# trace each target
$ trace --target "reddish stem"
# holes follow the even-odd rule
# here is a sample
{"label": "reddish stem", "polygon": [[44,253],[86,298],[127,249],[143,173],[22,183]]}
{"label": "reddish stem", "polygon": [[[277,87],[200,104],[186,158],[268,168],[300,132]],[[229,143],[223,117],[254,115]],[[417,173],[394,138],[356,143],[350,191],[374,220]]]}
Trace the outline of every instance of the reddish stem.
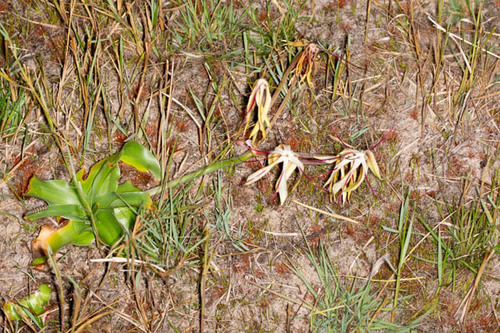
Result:
{"label": "reddish stem", "polygon": [[371,150],[372,150],[376,148],[379,144],[383,142],[388,135],[394,130],[395,126],[394,124],[394,126],[390,128],[388,132],[383,135],[377,142],[377,143],[373,145],[373,146],[368,149]]}

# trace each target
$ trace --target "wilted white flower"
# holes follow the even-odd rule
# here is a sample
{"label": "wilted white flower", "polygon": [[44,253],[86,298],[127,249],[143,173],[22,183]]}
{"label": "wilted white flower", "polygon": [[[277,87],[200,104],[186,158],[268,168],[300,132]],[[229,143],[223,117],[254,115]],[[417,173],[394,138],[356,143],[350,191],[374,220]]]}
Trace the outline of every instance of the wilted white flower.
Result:
{"label": "wilted white flower", "polygon": [[291,150],[290,146],[286,145],[280,145],[268,154],[268,165],[250,175],[244,185],[250,185],[257,181],[266,175],[272,168],[281,163],[283,163],[281,174],[276,184],[276,188],[280,198],[281,206],[284,203],[288,195],[287,184],[288,180],[297,167],[302,173],[304,169],[303,163],[299,160],[299,155]]}

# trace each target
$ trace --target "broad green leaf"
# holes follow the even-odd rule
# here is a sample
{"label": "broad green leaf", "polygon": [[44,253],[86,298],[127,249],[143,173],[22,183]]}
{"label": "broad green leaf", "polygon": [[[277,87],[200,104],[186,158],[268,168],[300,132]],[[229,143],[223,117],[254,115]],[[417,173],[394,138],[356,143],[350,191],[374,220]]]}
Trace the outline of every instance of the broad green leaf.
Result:
{"label": "broad green leaf", "polygon": [[[65,245],[70,244],[80,246],[85,246],[91,244],[94,240],[94,235],[90,225],[86,223],[75,221],[71,221],[63,227],[50,238],[52,251],[55,252],[61,247]],[[57,245],[57,247],[52,246],[52,241],[54,245]]]}
{"label": "broad green leaf", "polygon": [[103,193],[115,191],[118,185],[118,181],[120,177],[120,171],[117,165],[118,158],[107,158],[100,161],[91,168],[86,178],[83,180],[84,173],[78,173],[79,180],[82,184],[82,188],[87,197],[89,203],[93,202],[95,197],[96,196]]}
{"label": "broad green leaf", "polygon": [[18,320],[31,314],[38,315],[45,311],[45,306],[49,303],[52,290],[47,284],[41,284],[38,291],[24,298],[17,301],[7,302],[3,304],[2,308],[9,319],[13,320]]}
{"label": "broad green leaf", "polygon": [[133,220],[126,221],[125,226],[121,223],[118,220],[114,213],[113,209],[104,209],[96,212],[96,228],[98,232],[99,238],[101,241],[110,246],[111,246],[118,242],[124,235],[124,231],[128,229],[135,219],[135,215],[132,213]]}
{"label": "broad green leaf", "polygon": [[40,180],[35,174],[29,184],[29,189],[26,195],[39,198],[45,201],[49,204],[68,204],[81,205],[81,203],[77,190],[71,185],[68,182],[60,180],[47,180],[49,181]]}
{"label": "broad green leaf", "polygon": [[38,236],[32,243],[32,249],[46,255],[48,255],[48,246],[54,254],[56,252],[62,247],[70,244],[80,246],[85,246],[91,244],[94,240],[94,235],[91,226],[87,223],[75,221],[69,221],[65,226],[53,228],[55,227],[48,225],[43,225]]}
{"label": "broad green leaf", "polygon": [[27,215],[28,220],[51,216],[64,217],[71,221],[58,230],[52,227],[44,226],[35,242],[38,250],[42,254],[47,255],[47,245],[55,254],[63,245],[88,245],[94,241],[94,231],[91,224],[93,220],[98,237],[106,244],[112,246],[123,237],[134,224],[137,214],[141,207],[151,207],[152,203],[149,193],[140,190],[129,182],[118,184],[121,174],[118,163],[120,160],[134,167],[140,171],[149,171],[158,179],[161,175],[160,166],[153,154],[136,142],[131,141],[124,145],[121,151],[94,164],[86,175],[83,169],[78,172],[74,180],[70,183],[61,180],[43,181],[35,177],[31,180],[28,195],[40,198],[49,204],[47,208],[39,212]]}
{"label": "broad green leaf", "polygon": [[67,204],[51,204],[45,209],[36,213],[30,214],[25,216],[24,218],[32,221],[38,219],[46,217],[63,217],[72,220],[84,222],[90,222],[89,215],[83,208],[81,205]]}
{"label": "broad green leaf", "polygon": [[136,218],[136,212],[129,208],[125,207],[116,207],[118,208],[113,208],[113,213],[119,223],[127,230],[131,229],[131,228],[135,222]]}
{"label": "broad green leaf", "polygon": [[141,190],[133,185],[130,181],[127,181],[119,185],[116,191],[118,193],[134,192],[138,192],[141,191]]}
{"label": "broad green leaf", "polygon": [[156,179],[161,179],[161,169],[158,161],[152,153],[144,147],[138,143],[134,141],[129,141],[122,147],[121,153],[120,160],[125,163],[134,167],[139,171],[147,171],[151,172]]}
{"label": "broad green leaf", "polygon": [[129,192],[125,193],[108,193],[103,195],[96,198],[96,209],[100,209],[120,207],[138,207],[144,205],[149,208],[151,205],[151,201],[148,193],[142,192]]}

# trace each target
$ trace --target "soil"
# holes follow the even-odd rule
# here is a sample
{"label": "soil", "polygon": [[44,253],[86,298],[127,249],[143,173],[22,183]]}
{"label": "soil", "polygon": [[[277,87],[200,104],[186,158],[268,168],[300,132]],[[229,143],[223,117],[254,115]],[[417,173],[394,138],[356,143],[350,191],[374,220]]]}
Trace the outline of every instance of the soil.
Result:
{"label": "soil", "polygon": [[[266,164],[265,159],[256,159],[196,180],[187,194],[199,208],[192,226],[199,238],[206,226],[210,236],[207,268],[200,264],[204,254],[202,247],[184,262],[175,262],[163,276],[144,266],[91,261],[103,257],[106,250],[95,246],[63,248],[58,264],[66,299],[65,312],[67,317],[81,300],[77,321],[92,320],[84,332],[150,331],[155,332],[285,332],[336,331],[326,323],[321,329],[313,325],[324,318],[313,310],[328,293],[308,254],[322,249],[330,259],[342,290],[361,291],[372,277],[370,295],[390,300],[384,305],[391,308],[394,292],[394,274],[387,261],[397,268],[400,246],[397,230],[400,211],[406,195],[410,196],[414,228],[411,246],[417,250],[404,266],[403,278],[416,278],[402,282],[395,322],[403,326],[430,310],[416,331],[443,332],[496,332],[500,324],[500,259],[496,253],[488,260],[464,320],[458,320],[462,304],[477,275],[465,267],[455,266],[456,284],[439,286],[435,244],[421,220],[447,233],[447,206],[467,205],[482,195],[484,201],[499,195],[494,180],[500,168],[500,114],[498,57],[480,55],[473,84],[466,92],[461,91],[466,44],[450,41],[443,50],[442,70],[436,80],[436,50],[444,34],[438,34],[428,17],[437,18],[437,8],[433,1],[315,1],[305,2],[300,19],[293,24],[294,40],[304,39],[330,49],[349,61],[334,95],[331,65],[336,59],[323,54],[316,62],[312,88],[303,84],[259,148],[265,151],[286,143],[295,151],[319,154],[336,154],[343,149],[338,138],[364,151],[383,139],[373,150],[381,170],[382,181],[369,172],[368,181],[354,192],[348,204],[331,200],[321,187],[328,176],[328,166],[304,170],[319,187],[297,174],[289,181],[289,199],[281,206],[273,188],[280,171],[275,170],[252,186],[243,186],[248,176]],[[99,159],[117,151],[128,137],[140,140],[157,153],[162,106],[158,94],[162,82],[168,94],[177,100],[169,102],[171,134],[164,144],[171,148],[172,162],[169,178],[177,178],[208,164],[228,145],[233,156],[246,152],[243,136],[237,137],[252,84],[263,72],[247,70],[242,59],[231,59],[222,38],[202,52],[196,48],[180,50],[156,42],[160,48],[151,54],[151,64],[143,79],[134,43],[127,43],[123,54],[130,62],[121,81],[111,57],[99,59],[99,74],[109,94],[99,106],[87,153],[81,151],[85,104],[74,87],[78,82],[72,60],[66,82],[61,83],[61,54],[52,50],[65,46],[67,30],[50,22],[45,12],[31,8],[25,1],[0,2],[0,22],[10,29],[17,24],[33,29],[32,33],[17,35],[22,63],[32,72],[43,73],[51,97],[64,112],[54,112],[55,124],[71,144],[70,150],[78,167],[88,168]],[[57,288],[60,282],[52,269],[33,270],[30,243],[43,223],[57,223],[53,218],[30,222],[22,217],[41,202],[24,196],[33,174],[43,179],[70,179],[56,144],[51,140],[42,110],[33,102],[25,125],[26,133],[14,139],[2,137],[0,155],[3,179],[0,184],[0,294],[3,301],[27,296],[42,282]],[[498,55],[500,5],[497,0],[482,3],[482,30],[492,35],[483,47]],[[267,15],[265,0],[251,3],[276,24],[286,17],[284,2],[269,1]],[[454,20],[452,13],[445,12],[451,31],[470,41],[474,37],[471,19]],[[54,292],[47,315],[47,331],[59,331],[60,303]],[[124,166],[123,175],[142,189],[158,185],[149,177]],[[213,123],[206,129],[193,95],[209,106],[216,103]],[[134,135],[133,101],[141,94],[142,134]],[[307,208],[297,202],[346,216],[361,223],[357,226]],[[165,21],[174,25],[182,9],[163,2]],[[211,184],[221,178],[224,199],[217,208]],[[121,28],[106,27],[99,37],[118,38]],[[284,42],[280,40],[280,60],[284,68],[289,63]],[[227,233],[221,226],[219,211],[229,212]],[[379,317],[373,310],[370,315],[390,322],[392,313],[384,308]],[[234,1],[235,7],[243,15],[247,1]],[[115,51],[112,45],[103,43],[102,52],[108,56]],[[83,16],[74,18],[80,32],[85,25]],[[108,123],[105,108],[122,129]],[[27,20],[14,21],[6,18],[13,13]],[[337,313],[340,318],[357,309],[345,309]],[[493,224],[498,242],[499,214]],[[251,65],[265,67],[265,62],[260,59]],[[13,328],[2,318],[5,332]],[[212,87],[225,86],[218,96]],[[138,11],[141,5],[133,3],[130,10]],[[498,243],[490,243],[492,251],[498,251]],[[4,57],[0,62],[6,67],[10,60]],[[200,279],[205,286],[200,296]],[[482,261],[485,252],[475,254]],[[28,20],[47,23],[32,25]]]}

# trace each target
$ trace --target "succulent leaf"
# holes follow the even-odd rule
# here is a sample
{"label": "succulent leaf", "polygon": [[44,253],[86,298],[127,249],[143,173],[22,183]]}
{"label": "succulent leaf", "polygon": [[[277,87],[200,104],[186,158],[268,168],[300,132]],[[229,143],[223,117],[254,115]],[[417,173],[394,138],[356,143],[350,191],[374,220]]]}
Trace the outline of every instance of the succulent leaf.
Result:
{"label": "succulent leaf", "polygon": [[146,172],[150,172],[157,180],[161,179],[161,168],[159,163],[155,156],[148,150],[144,147],[138,143],[134,141],[128,141],[123,147],[120,153],[120,160],[125,163],[135,168],[139,171]]}
{"label": "succulent leaf", "polygon": [[70,244],[80,246],[90,245],[94,240],[94,235],[91,226],[87,223],[76,221],[71,221],[71,220],[62,226],[56,227],[49,225],[43,225],[37,238],[32,241],[32,251],[45,257],[49,254],[48,246],[54,254],[56,252],[62,247]]}
{"label": "succulent leaf", "polygon": [[68,204],[81,205],[80,198],[76,189],[69,183],[65,181],[59,180],[50,180],[46,181],[39,179],[35,174],[30,181],[29,185],[29,189],[25,195],[35,197],[41,199],[45,201],[49,204]]}
{"label": "succulent leaf", "polygon": [[47,284],[43,284],[39,286],[39,290],[32,294],[22,299],[15,301],[7,302],[3,304],[2,309],[6,315],[10,320],[18,320],[27,317],[31,314],[38,315],[45,311],[45,306],[49,303],[52,290]]}

